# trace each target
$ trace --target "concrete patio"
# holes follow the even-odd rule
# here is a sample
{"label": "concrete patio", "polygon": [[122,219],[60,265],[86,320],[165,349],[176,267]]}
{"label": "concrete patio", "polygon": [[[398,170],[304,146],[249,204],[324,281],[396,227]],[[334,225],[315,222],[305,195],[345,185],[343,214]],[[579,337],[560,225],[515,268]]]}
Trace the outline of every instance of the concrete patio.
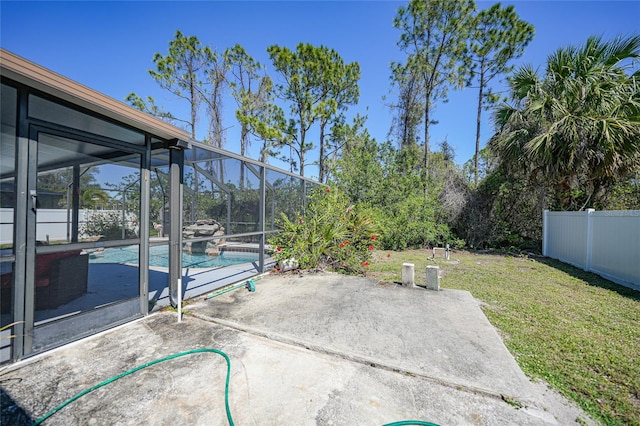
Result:
{"label": "concrete patio", "polygon": [[[2,424],[29,424],[77,393],[132,368],[178,352],[207,347],[223,350],[231,360],[229,404],[236,425],[381,425],[402,420],[417,419],[443,425],[542,425],[592,423],[584,413],[542,384],[529,382],[470,293],[447,289],[437,292],[333,274],[272,275],[256,282],[256,293],[240,289],[212,299],[196,298],[186,308],[187,314],[179,324],[175,312],[162,312],[8,367],[0,371],[0,386],[3,392]],[[217,354],[199,353],[156,364],[87,394],[50,417],[45,424],[56,425],[85,424],[179,424],[228,425],[224,404],[225,360]]]}

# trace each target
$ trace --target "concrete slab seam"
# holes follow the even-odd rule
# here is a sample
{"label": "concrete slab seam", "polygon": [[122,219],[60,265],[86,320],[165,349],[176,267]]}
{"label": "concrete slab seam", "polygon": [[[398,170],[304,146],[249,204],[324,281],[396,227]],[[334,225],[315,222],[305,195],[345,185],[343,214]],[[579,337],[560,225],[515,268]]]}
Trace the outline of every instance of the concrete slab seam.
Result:
{"label": "concrete slab seam", "polygon": [[230,321],[190,312],[189,316],[193,317],[202,321],[213,323],[222,326],[277,342],[310,350],[318,353],[332,356],[371,367],[404,375],[418,377],[442,386],[457,390],[488,397],[504,402],[517,408],[519,404],[522,408],[538,406],[535,402],[523,397],[516,397],[509,395],[499,393],[483,388],[452,382],[418,372],[410,371],[404,368],[383,363],[367,357],[349,354],[335,349],[329,349],[304,341],[273,333],[264,332],[251,327],[246,326]]}

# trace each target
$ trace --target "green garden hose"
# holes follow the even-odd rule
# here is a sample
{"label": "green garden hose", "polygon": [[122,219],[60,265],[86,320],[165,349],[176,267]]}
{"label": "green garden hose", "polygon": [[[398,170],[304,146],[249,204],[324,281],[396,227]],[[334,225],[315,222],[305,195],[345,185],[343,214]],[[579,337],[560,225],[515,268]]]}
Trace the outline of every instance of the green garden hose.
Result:
{"label": "green garden hose", "polygon": [[254,278],[238,283],[234,285],[227,286],[207,295],[206,300],[225,294],[236,289],[244,287],[250,292],[255,292],[256,290],[255,281],[260,280],[262,277],[254,277]]}
{"label": "green garden hose", "polygon": [[[34,426],[39,425],[63,408],[87,394],[102,387],[143,369],[165,361],[192,354],[199,353],[215,353],[221,355],[225,360],[227,364],[227,371],[225,383],[225,407],[228,422],[230,426],[234,426],[234,424],[230,410],[228,396],[231,366],[230,358],[223,352],[219,350],[211,348],[202,348],[182,352],[152,361],[139,366],[106,380],[83,391],[70,398],[47,413],[35,421]],[[412,425],[421,426],[439,426],[436,424],[418,420],[404,420],[382,425],[385,426],[408,426]]]}
{"label": "green garden hose", "polygon": [[200,348],[178,353],[153,361],[147,363],[132,369],[113,377],[87,389],[81,392],[59,405],[34,422],[34,426],[39,425],[54,414],[73,402],[85,395],[97,389],[124,377],[143,369],[159,363],[180,357],[196,353],[211,352],[221,355],[226,360],[227,366],[227,372],[225,386],[225,405],[227,417],[230,426],[234,425],[229,406],[228,397],[231,363],[229,357],[223,352],[219,350],[211,348]]}

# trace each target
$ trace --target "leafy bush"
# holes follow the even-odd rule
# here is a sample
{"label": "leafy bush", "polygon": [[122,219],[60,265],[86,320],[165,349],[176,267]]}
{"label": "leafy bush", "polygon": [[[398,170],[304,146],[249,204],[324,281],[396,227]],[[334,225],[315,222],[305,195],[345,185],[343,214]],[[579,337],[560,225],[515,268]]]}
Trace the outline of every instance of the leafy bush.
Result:
{"label": "leafy bush", "polygon": [[[107,240],[115,240],[122,239],[122,213],[115,211],[96,211],[91,214],[89,219],[81,226],[81,233],[86,236],[103,236]],[[135,230],[129,221],[125,226],[125,238],[136,238],[137,236]]]}
{"label": "leafy bush", "polygon": [[383,249],[392,250],[403,250],[409,248],[432,246],[443,246],[447,243],[456,246],[464,243],[455,238],[445,223],[439,222],[435,219],[435,207],[421,195],[407,195],[405,199],[394,204],[382,207],[373,207],[373,215],[381,225],[381,245]]}
{"label": "leafy bush", "polygon": [[541,248],[542,232],[542,213],[544,209],[549,207],[552,202],[548,197],[549,189],[543,184],[533,185],[524,179],[506,173],[502,167],[488,174],[471,194],[462,214],[458,218],[455,228],[459,235],[465,239],[471,248],[511,248],[539,252]]}
{"label": "leafy bush", "polygon": [[[344,150],[342,158],[336,162],[332,177],[335,186],[344,191],[357,206],[365,210],[380,226],[380,247],[389,250],[399,250],[429,246],[443,246],[448,243],[453,247],[464,247],[464,241],[456,237],[449,227],[461,213],[468,195],[464,190],[464,181],[459,177],[449,153],[431,153],[429,178],[426,182],[423,173],[423,148],[416,145],[403,146],[399,151],[390,142],[379,144],[365,133],[349,141],[352,145],[349,150]],[[449,192],[442,194],[446,188]]]}
{"label": "leafy bush", "polygon": [[327,269],[348,274],[364,274],[371,258],[371,254],[378,241],[377,227],[372,219],[356,206],[349,204],[344,193],[326,188],[316,188],[310,197],[310,202],[304,214],[299,214],[293,221],[283,214],[279,222],[282,231],[270,238],[269,242],[274,250],[274,257],[280,262],[295,259],[301,269]]}

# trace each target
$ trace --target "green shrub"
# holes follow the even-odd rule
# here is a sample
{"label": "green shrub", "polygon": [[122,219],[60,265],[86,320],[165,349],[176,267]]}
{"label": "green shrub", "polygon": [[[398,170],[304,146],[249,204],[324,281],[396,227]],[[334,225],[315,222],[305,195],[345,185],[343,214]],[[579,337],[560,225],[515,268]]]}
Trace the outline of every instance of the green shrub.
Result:
{"label": "green shrub", "polygon": [[429,246],[443,246],[448,243],[453,247],[463,246],[464,242],[456,238],[447,225],[436,220],[436,208],[432,202],[426,201],[423,195],[409,195],[394,204],[382,207],[371,207],[371,214],[381,226],[381,248],[388,250],[402,250],[410,248],[421,248]]}
{"label": "green shrub", "polygon": [[[81,233],[86,236],[102,236],[107,240],[115,240],[122,239],[122,215],[120,212],[112,211],[95,211],[90,217],[81,227]],[[135,238],[137,237],[136,233],[131,224],[127,223],[125,226],[125,238]]]}
{"label": "green shrub", "polygon": [[276,260],[280,262],[295,259],[301,269],[326,269],[348,274],[364,274],[371,259],[372,250],[377,246],[378,236],[374,221],[356,206],[349,204],[344,193],[326,188],[317,188],[310,197],[310,202],[304,214],[299,214],[292,220],[283,214],[278,223],[282,231],[269,239]]}

